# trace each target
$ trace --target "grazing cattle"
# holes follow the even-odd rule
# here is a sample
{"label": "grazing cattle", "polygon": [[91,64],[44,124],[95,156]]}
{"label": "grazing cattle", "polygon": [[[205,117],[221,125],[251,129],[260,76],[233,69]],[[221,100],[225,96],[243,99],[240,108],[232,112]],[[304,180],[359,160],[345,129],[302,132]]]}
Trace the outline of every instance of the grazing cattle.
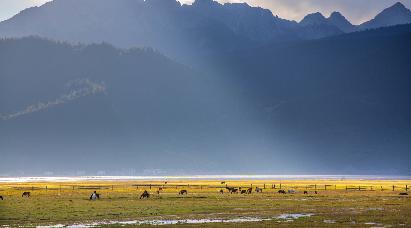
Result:
{"label": "grazing cattle", "polygon": [[308,191],[304,191],[304,194],[308,194]]}
{"label": "grazing cattle", "polygon": [[288,192],[290,194],[295,194],[297,192],[295,190],[289,189]]}
{"label": "grazing cattle", "polygon": [[318,194],[316,190],[315,193],[316,194]]}
{"label": "grazing cattle", "polygon": [[26,197],[29,198],[31,194],[30,192],[23,192],[22,197]]}
{"label": "grazing cattle", "polygon": [[0,196],[0,199],[3,200],[4,200],[3,196]]}
{"label": "grazing cattle", "polygon": [[278,193],[281,194],[286,194],[286,191],[284,190],[279,190]]}
{"label": "grazing cattle", "polygon": [[399,193],[399,195],[404,196],[408,195],[408,193]]}
{"label": "grazing cattle", "polygon": [[247,192],[247,190],[242,190],[241,189],[240,194],[246,194]]}
{"label": "grazing cattle", "polygon": [[224,190],[222,188],[219,192],[222,194],[224,194]]}
{"label": "grazing cattle", "polygon": [[161,186],[158,190],[158,191],[162,191],[163,189]]}
{"label": "grazing cattle", "polygon": [[179,195],[185,195],[183,194],[187,195],[188,193],[188,191],[186,190],[181,190],[179,193]]}
{"label": "grazing cattle", "polygon": [[255,191],[258,193],[262,193],[263,190],[261,188],[257,187],[256,187]]}
{"label": "grazing cattle", "polygon": [[246,192],[247,194],[251,194],[252,192],[252,188],[248,188]]}
{"label": "grazing cattle", "polygon": [[146,189],[142,194],[141,193],[140,199],[149,198],[150,196],[150,195]]}
{"label": "grazing cattle", "polygon": [[221,182],[221,184],[225,184],[227,182],[222,181],[224,182]]}
{"label": "grazing cattle", "polygon": [[91,200],[95,200],[100,199],[100,194],[98,194],[95,190],[91,195],[89,199]]}
{"label": "grazing cattle", "polygon": [[234,193],[238,193],[238,189],[237,189],[233,187],[226,187],[226,188],[230,193],[230,194]]}

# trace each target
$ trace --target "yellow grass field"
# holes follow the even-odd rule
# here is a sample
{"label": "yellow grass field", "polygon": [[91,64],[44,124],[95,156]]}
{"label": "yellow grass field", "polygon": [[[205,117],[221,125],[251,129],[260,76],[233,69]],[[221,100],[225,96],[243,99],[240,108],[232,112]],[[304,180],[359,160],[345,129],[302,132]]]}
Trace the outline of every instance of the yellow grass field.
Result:
{"label": "yellow grass field", "polygon": [[[0,227],[52,225],[84,225],[105,226],[168,225],[177,224],[189,227],[206,226],[263,227],[278,226],[301,227],[411,227],[411,197],[398,195],[406,192],[411,184],[409,180],[382,181],[362,180],[278,180],[229,180],[209,181],[197,180],[183,181],[171,180],[166,183],[162,181],[104,181],[21,183],[0,183],[0,195],[5,198],[0,202]],[[229,194],[225,186],[232,187],[253,188],[252,194]],[[101,200],[90,201],[89,196],[94,190],[101,194]],[[296,194],[278,194],[280,187],[285,190],[294,189]],[[145,190],[149,191],[151,195],[149,199],[139,199],[140,194]],[[31,198],[22,198],[22,192],[31,192]],[[188,190],[188,195],[177,195],[181,189]],[[262,188],[262,193],[255,193],[255,187]],[[159,188],[164,189],[157,194]],[[219,193],[222,188],[224,193]]]}

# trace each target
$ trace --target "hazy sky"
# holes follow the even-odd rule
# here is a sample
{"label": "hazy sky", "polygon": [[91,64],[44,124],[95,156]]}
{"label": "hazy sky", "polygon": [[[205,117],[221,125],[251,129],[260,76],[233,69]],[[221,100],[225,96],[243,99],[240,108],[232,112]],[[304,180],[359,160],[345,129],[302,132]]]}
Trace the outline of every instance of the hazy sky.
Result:
{"label": "hazy sky", "polygon": [[[383,9],[392,5],[399,0],[219,0],[222,2],[246,2],[254,6],[259,6],[270,9],[274,14],[286,19],[301,20],[306,14],[319,11],[320,12],[327,16],[334,11],[340,11],[351,21],[357,24],[365,21],[373,17]],[[7,19],[14,15],[23,9],[28,7],[42,4],[49,0],[0,0],[0,21]],[[409,8],[411,8],[411,0],[401,0],[401,2]],[[189,3],[194,0],[179,0],[184,3]]]}

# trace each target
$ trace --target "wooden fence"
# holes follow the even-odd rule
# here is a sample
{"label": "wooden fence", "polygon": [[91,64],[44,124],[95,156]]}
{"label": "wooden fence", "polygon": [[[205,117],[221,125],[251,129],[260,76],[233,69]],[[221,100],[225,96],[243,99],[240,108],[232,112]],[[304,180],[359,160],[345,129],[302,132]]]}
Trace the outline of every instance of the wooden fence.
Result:
{"label": "wooden fence", "polygon": [[20,186],[6,185],[0,186],[0,191],[13,190],[27,191],[46,190],[98,190],[107,190],[130,189],[139,189],[156,190],[160,188],[165,189],[194,189],[201,190],[224,189],[228,187],[241,188],[251,188],[255,189],[257,187],[263,189],[279,190],[281,189],[286,190],[290,189],[304,191],[409,191],[411,185],[386,185],[382,186],[376,185],[341,185],[321,184],[299,185],[275,183],[267,183],[265,184],[235,185],[224,184],[218,185],[181,184],[140,184],[118,185],[64,185],[66,184],[49,186],[45,185],[43,186],[38,185],[34,186]]}

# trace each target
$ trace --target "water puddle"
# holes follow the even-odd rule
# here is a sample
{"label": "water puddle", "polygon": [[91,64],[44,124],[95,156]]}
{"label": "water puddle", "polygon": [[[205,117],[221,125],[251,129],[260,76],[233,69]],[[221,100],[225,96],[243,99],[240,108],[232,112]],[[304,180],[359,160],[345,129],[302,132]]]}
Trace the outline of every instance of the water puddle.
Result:
{"label": "water puddle", "polygon": [[373,222],[367,222],[363,224],[365,225],[372,226],[369,228],[383,228],[387,226],[382,225],[384,224]]}
{"label": "water puddle", "polygon": [[293,220],[305,217],[310,217],[314,215],[312,214],[300,214],[296,213],[294,214],[283,214],[279,216],[275,217],[278,219],[284,219],[286,220],[295,219]]}
{"label": "water puddle", "polygon": [[166,225],[193,224],[221,223],[234,223],[257,222],[277,220],[284,220],[287,222],[291,222],[297,219],[305,217],[309,217],[314,214],[283,214],[276,217],[270,218],[246,217],[237,218],[229,219],[193,219],[157,220],[143,220],[121,221],[109,221],[97,222],[86,224],[81,223],[70,225],[66,225],[60,224],[45,226],[37,226],[37,228],[88,228],[104,226],[117,225],[123,226],[130,225],[159,225],[157,226]]}
{"label": "water puddle", "polygon": [[322,222],[329,224],[333,224],[337,222],[334,220],[325,220]]}

